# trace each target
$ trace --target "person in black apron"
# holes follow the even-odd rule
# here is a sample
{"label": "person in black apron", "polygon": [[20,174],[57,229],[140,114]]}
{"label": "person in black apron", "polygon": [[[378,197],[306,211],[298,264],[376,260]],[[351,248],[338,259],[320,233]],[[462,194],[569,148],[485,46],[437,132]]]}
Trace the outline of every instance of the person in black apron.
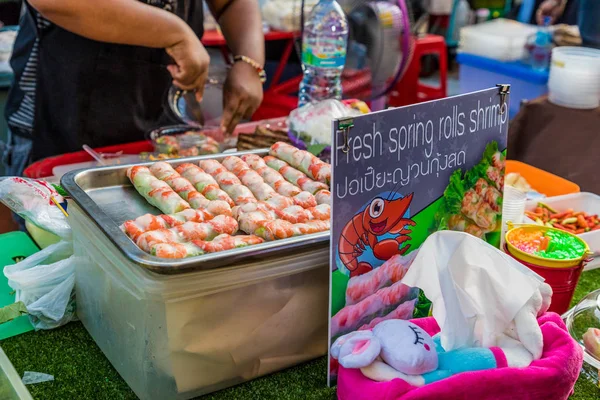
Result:
{"label": "person in black apron", "polygon": [[[166,99],[171,83],[187,90],[195,90],[200,99],[210,60],[199,39],[203,33],[203,5],[201,0],[64,0],[59,2],[50,0],[28,0],[24,4],[19,33],[15,44],[11,65],[15,74],[15,82],[9,94],[5,113],[9,127],[9,141],[4,147],[4,159],[9,175],[20,175],[27,164],[45,157],[81,150],[82,144],[99,147],[143,140],[147,131],[173,122],[167,111]],[[219,23],[236,61],[230,70],[224,86],[224,110],[222,129],[231,132],[241,118],[247,118],[257,109],[262,99],[262,66],[264,62],[264,40],[259,8],[257,0],[209,0],[208,5]]]}

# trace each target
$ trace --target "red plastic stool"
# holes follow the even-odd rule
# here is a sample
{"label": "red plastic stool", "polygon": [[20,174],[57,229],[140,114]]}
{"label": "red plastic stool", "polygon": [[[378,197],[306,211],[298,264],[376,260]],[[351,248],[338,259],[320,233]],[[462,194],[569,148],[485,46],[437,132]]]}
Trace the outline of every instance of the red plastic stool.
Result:
{"label": "red plastic stool", "polygon": [[[413,56],[407,71],[391,92],[389,98],[389,106],[394,107],[398,107],[433,100],[444,98],[447,96],[447,74],[448,70],[447,47],[443,36],[436,35],[428,35],[415,38]],[[440,86],[436,87],[423,84],[419,80],[422,57],[428,55],[437,55],[439,60],[440,80]]]}

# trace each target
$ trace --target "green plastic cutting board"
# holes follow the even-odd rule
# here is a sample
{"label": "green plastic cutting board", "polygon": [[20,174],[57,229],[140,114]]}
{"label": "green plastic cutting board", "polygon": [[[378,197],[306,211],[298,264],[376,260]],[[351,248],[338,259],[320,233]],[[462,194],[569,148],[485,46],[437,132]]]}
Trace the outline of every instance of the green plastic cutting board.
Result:
{"label": "green plastic cutting board", "polygon": [[[15,295],[12,288],[8,285],[8,281],[2,271],[4,266],[14,264],[31,255],[40,250],[37,247],[25,232],[12,232],[0,235],[0,307],[15,303]],[[27,316],[22,316],[14,320],[0,325],[0,340],[1,340],[33,330],[33,328]]]}

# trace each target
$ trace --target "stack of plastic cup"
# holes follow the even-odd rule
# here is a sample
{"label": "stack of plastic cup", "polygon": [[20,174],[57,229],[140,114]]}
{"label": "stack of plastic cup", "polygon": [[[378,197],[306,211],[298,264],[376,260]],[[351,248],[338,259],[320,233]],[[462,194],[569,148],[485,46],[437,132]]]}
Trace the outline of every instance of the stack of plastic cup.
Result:
{"label": "stack of plastic cup", "polygon": [[556,47],[552,53],[552,60],[548,85],[549,89],[549,99],[552,103],[569,108],[584,109],[592,109],[600,106],[600,50],[582,47]]}
{"label": "stack of plastic cup", "polygon": [[504,189],[501,234],[501,249],[504,249],[505,241],[505,236],[508,229],[507,223],[510,222],[514,224],[518,224],[522,223],[526,204],[526,193],[509,186],[505,186]]}

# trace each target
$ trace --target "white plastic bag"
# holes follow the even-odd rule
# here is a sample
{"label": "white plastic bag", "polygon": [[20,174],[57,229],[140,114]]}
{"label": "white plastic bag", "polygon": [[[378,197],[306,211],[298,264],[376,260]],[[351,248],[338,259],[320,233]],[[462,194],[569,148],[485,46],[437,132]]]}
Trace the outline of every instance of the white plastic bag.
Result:
{"label": "white plastic bag", "polygon": [[[301,0],[268,0],[263,3],[261,11],[264,21],[272,28],[280,31],[291,32],[299,31],[301,18],[300,19]],[[309,15],[313,7],[317,4],[317,0],[305,0],[304,10],[305,18]]]}
{"label": "white plastic bag", "polygon": [[338,118],[358,116],[362,114],[361,112],[352,108],[337,100],[325,100],[320,102],[308,104],[300,108],[293,110],[290,114],[289,121],[290,131],[301,141],[307,146],[316,144],[331,145],[331,129],[332,120]]}
{"label": "white plastic bag", "polygon": [[0,180],[0,200],[14,212],[41,229],[54,234],[65,240],[70,240],[71,236],[71,229],[64,214],[55,204],[52,200],[53,197],[60,205],[66,201],[49,183],[42,181],[17,177],[11,177]]}
{"label": "white plastic bag", "polygon": [[16,302],[22,302],[26,305],[31,322],[35,329],[53,329],[76,319],[75,308],[74,276],[76,259],[73,255],[72,243],[62,241],[48,247],[18,263],[4,267],[4,273],[8,280],[8,285],[16,291]]}

